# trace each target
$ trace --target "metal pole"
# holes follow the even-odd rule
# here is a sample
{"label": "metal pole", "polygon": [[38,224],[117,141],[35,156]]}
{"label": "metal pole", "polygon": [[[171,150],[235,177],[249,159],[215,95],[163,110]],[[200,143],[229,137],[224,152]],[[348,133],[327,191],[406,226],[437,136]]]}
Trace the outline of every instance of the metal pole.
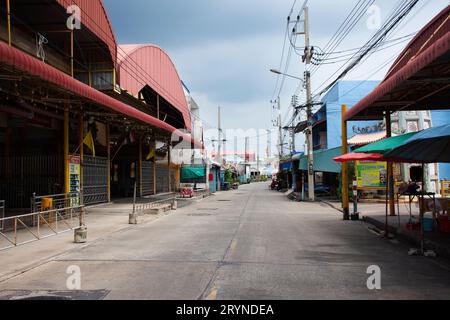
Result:
{"label": "metal pole", "polygon": [[171,184],[171,139],[169,136],[168,145],[168,192],[170,193],[172,191]]}
{"label": "metal pole", "polygon": [[221,121],[221,108],[219,105],[218,110],[218,149],[217,162],[220,163],[221,163],[221,158],[222,142],[222,138]]}
{"label": "metal pole", "polygon": [[160,97],[158,93],[157,96],[157,119],[160,119]]}
{"label": "metal pole", "polygon": [[139,186],[139,192],[141,199],[143,195],[143,181],[142,176],[143,168],[143,159],[142,140],[143,140],[142,136],[140,137],[139,138],[139,142],[138,163],[138,168]]}
{"label": "metal pole", "polygon": [[135,181],[134,187],[133,202],[133,215],[137,214],[136,213],[136,206],[137,190],[137,181]]}
{"label": "metal pole", "polygon": [[11,13],[10,0],[6,0],[7,12],[7,19],[8,37],[8,42],[9,46],[12,46],[12,42],[11,27]]}
{"label": "metal pole", "polygon": [[259,182],[260,168],[260,136],[259,131],[258,129],[257,140],[257,172],[258,176],[257,179]]}
{"label": "metal pole", "polygon": [[[342,165],[342,197],[343,215],[343,219],[346,221],[350,220],[349,201],[349,192],[348,169],[348,163],[344,162]],[[347,111],[347,106],[342,104],[342,155],[347,154],[348,150],[347,139],[347,123],[345,120],[345,115]]]}
{"label": "metal pole", "polygon": [[70,35],[70,44],[71,46],[70,51],[71,49],[70,54],[71,72],[71,76],[74,77],[74,30],[71,30]]}
{"label": "metal pole", "polygon": [[80,202],[81,200],[81,196],[82,196],[84,192],[83,188],[84,184],[84,171],[83,167],[84,163],[84,121],[83,106],[81,106],[79,113],[78,126],[79,124],[79,145],[80,165]]}
{"label": "metal pole", "polygon": [[279,96],[278,98],[278,120],[277,120],[279,131],[279,158],[281,162],[281,160],[284,154],[283,150],[283,146],[282,129],[282,125],[281,106],[281,101]]}
{"label": "metal pole", "polygon": [[111,202],[111,153],[110,134],[110,126],[108,122],[106,125],[106,130],[107,158],[107,197],[108,202]]}
{"label": "metal pole", "polygon": [[64,120],[63,137],[64,165],[64,188],[65,194],[69,194],[70,192],[70,177],[69,156],[69,108],[67,105],[64,110]]}

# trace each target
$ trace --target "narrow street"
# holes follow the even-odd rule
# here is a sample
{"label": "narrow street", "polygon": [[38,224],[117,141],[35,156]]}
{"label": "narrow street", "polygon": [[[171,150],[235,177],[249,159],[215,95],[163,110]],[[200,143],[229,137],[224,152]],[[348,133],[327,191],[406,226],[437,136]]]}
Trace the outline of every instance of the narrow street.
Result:
{"label": "narrow street", "polygon": [[[157,220],[141,224],[134,228],[119,231],[106,238],[99,239],[75,251],[71,251],[53,258],[37,267],[0,284],[1,297],[21,290],[37,292],[50,290],[67,291],[66,283],[68,276],[66,272],[69,266],[80,266],[82,290],[106,290],[104,299],[322,299],[424,299],[445,298],[450,295],[450,272],[445,261],[407,256],[409,246],[395,241],[385,241],[368,230],[368,226],[361,222],[342,222],[340,213],[326,205],[318,203],[310,204],[289,202],[283,194],[268,190],[267,183],[244,185],[237,191],[219,193],[204,200],[178,210]],[[367,267],[378,264],[382,272],[382,290],[371,291],[367,289]],[[15,254],[13,249],[3,254]]]}

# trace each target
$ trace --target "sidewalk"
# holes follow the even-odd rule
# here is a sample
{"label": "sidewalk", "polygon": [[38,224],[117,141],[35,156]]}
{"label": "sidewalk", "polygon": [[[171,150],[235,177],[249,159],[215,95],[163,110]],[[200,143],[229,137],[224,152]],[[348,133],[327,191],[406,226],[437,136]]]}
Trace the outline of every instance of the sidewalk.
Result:
{"label": "sidewalk", "polygon": [[[73,250],[79,250],[99,240],[110,237],[112,234],[138,227],[135,225],[129,225],[129,215],[132,211],[133,206],[130,200],[121,200],[113,203],[86,208],[86,223],[88,230],[88,242],[85,244],[75,244],[73,231],[65,233],[3,251],[0,251],[0,282],[38,266],[55,257]],[[167,212],[159,215],[147,215],[139,217],[139,224],[148,223],[171,213]],[[183,206],[189,205],[190,201],[183,201]]]}
{"label": "sidewalk", "polygon": [[[393,217],[389,216],[388,218],[389,232],[393,234],[398,238],[408,242],[419,248],[421,244],[421,237],[419,231],[411,231],[406,228],[407,223],[410,221],[409,208],[407,208],[405,204],[400,204],[400,215]],[[358,209],[362,220],[374,226],[382,231],[385,231],[386,219],[385,212],[386,208],[385,204],[369,203],[358,203]],[[435,251],[439,256],[450,260],[450,234],[443,233],[438,230],[436,226],[434,231],[425,233],[425,243],[426,249]],[[340,202],[326,202],[327,204],[340,211],[342,210]],[[413,217],[418,218],[419,216],[419,209],[417,205],[413,203],[412,208]]]}

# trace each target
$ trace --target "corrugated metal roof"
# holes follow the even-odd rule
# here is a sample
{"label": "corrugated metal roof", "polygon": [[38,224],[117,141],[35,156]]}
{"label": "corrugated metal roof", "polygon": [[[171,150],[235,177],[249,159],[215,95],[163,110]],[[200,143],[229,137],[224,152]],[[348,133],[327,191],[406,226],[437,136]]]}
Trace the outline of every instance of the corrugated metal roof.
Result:
{"label": "corrugated metal roof", "polygon": [[59,4],[67,10],[68,7],[72,5],[77,5],[81,11],[81,24],[86,27],[107,45],[111,54],[112,60],[116,64],[117,50],[117,44],[114,32],[102,0],[56,0],[58,4]]}
{"label": "corrugated metal roof", "polygon": [[379,141],[387,137],[387,132],[385,131],[381,131],[383,132],[379,132],[370,134],[360,134],[356,135],[349,140],[348,139],[348,144],[352,146],[360,146]]}
{"label": "corrugated metal roof", "polygon": [[448,89],[450,85],[449,77],[450,73],[449,65],[450,61],[450,6],[448,6],[422,29],[406,48],[391,68],[384,81],[372,92],[346,113],[346,120],[365,119],[383,119],[383,114],[386,110],[393,111],[419,110],[448,109],[448,102],[450,98]]}
{"label": "corrugated metal roof", "polygon": [[136,96],[147,85],[155,91],[178,110],[182,113],[186,128],[191,132],[191,121],[189,109],[183,89],[181,81],[174,64],[166,52],[158,46],[150,44],[143,44],[139,45],[123,45],[119,46],[119,51],[124,52],[123,56],[119,57],[118,61],[119,73],[119,82],[121,87]]}
{"label": "corrugated metal roof", "polygon": [[186,134],[164,122],[136,109],[109,96],[71,77],[63,72],[45,63],[38,59],[0,41],[0,63],[4,63],[29,74],[58,87],[63,90],[82,97],[104,107],[133,118],[137,120],[159,128],[167,132],[192,142],[202,149],[204,147],[200,142],[193,140],[191,136]]}

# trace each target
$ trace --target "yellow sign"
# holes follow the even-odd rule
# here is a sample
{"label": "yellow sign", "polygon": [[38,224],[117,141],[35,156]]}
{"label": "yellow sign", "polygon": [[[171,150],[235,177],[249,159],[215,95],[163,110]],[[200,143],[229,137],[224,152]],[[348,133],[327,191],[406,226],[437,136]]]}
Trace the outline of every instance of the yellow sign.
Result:
{"label": "yellow sign", "polygon": [[384,162],[357,161],[356,166],[357,178],[358,188],[385,188],[387,184],[387,164],[388,163]]}

